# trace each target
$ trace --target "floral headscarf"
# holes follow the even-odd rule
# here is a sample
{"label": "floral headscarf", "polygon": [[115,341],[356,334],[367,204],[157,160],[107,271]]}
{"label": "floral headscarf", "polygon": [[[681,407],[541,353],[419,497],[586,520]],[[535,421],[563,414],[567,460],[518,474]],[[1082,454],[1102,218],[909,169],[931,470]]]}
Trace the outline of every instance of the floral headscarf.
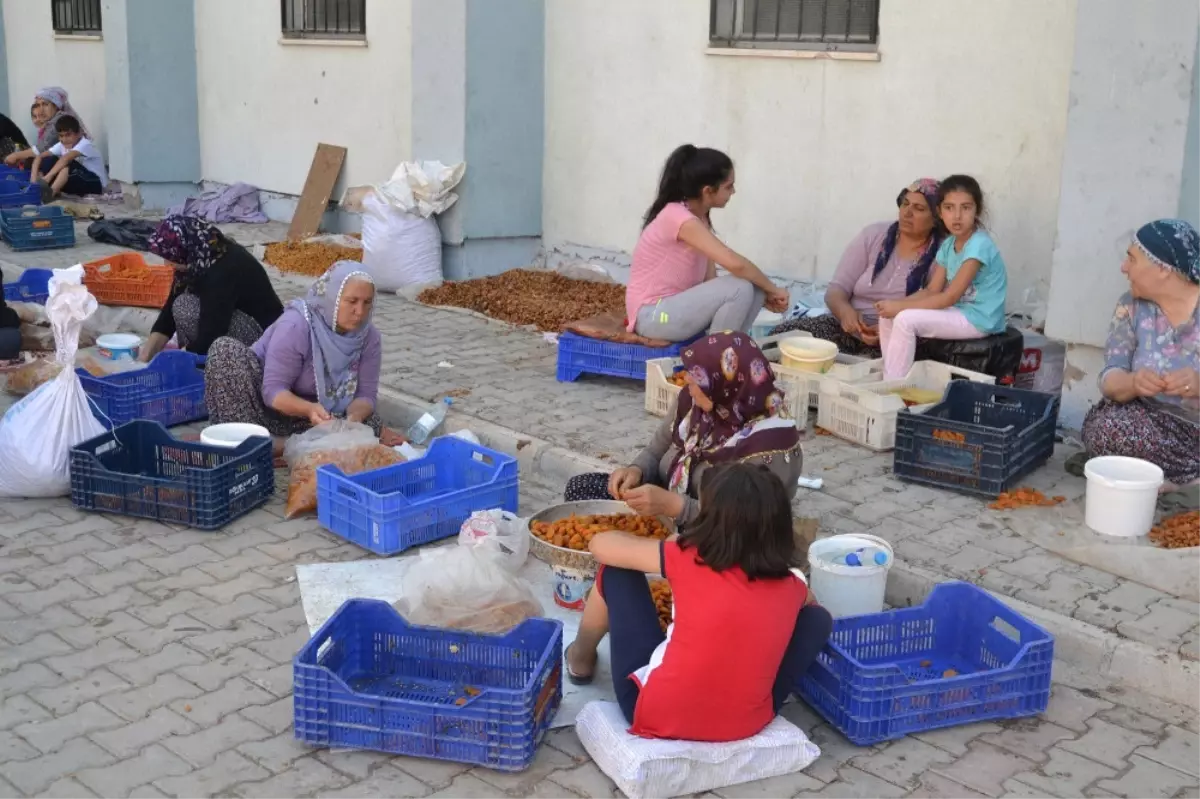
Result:
{"label": "floral headscarf", "polygon": [[361,358],[371,329],[370,315],[357,330],[344,333],[336,331],[337,312],[345,286],[353,279],[375,284],[359,262],[351,261],[338,261],[312,284],[305,297],[289,303],[288,309],[302,314],[308,323],[318,402],[333,415],[343,414],[354,399],[357,389]]}
{"label": "floral headscarf", "polygon": [[766,358],[750,336],[740,332],[725,332],[700,338],[682,352],[683,367],[713,403],[712,412],[706,412],[694,404],[690,392],[685,388],[679,396],[673,442],[680,452],[669,471],[669,488],[678,493],[687,493],[693,468],[701,462],[713,464],[728,461],[737,461],[765,453],[782,452],[787,458],[799,444],[799,430],[787,415],[783,395],[775,386],[774,375]]}
{"label": "floral headscarf", "polygon": [[1150,260],[1161,267],[1173,269],[1194,284],[1200,283],[1200,235],[1190,223],[1177,219],[1161,219],[1142,226],[1135,234],[1135,243]]}
{"label": "floral headscarf", "polygon": [[[940,182],[931,178],[920,178],[901,191],[896,198],[896,203],[899,208],[908,192],[918,192],[925,197],[931,209],[934,209],[935,223],[929,241],[907,276],[906,295],[910,295],[921,289],[924,285],[944,234],[936,219],[936,211]],[[885,236],[882,248],[875,262],[872,274],[872,281],[883,271],[894,252],[899,237],[899,221],[891,223]]]}
{"label": "floral headscarf", "polygon": [[227,244],[223,234],[214,226],[198,218],[186,216],[170,216],[163,220],[148,240],[149,251],[176,265],[176,279],[179,284],[186,285],[193,283],[205,274],[226,252]]}

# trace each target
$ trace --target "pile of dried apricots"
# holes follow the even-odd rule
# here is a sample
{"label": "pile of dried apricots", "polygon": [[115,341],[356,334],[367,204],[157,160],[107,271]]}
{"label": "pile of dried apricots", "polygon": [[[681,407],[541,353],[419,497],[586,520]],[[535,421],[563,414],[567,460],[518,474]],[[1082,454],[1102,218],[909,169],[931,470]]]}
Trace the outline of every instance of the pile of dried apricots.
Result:
{"label": "pile of dried apricots", "polygon": [[1149,536],[1151,541],[1161,547],[1169,549],[1195,547],[1200,546],[1200,510],[1180,513],[1164,519],[1150,531]]}
{"label": "pile of dried apricots", "polygon": [[650,582],[650,592],[655,605],[661,628],[665,632],[672,620],[673,594],[669,584],[665,579],[658,579]]}
{"label": "pile of dried apricots", "polygon": [[540,539],[555,546],[580,551],[587,551],[591,540],[599,532],[620,531],[643,537],[665,540],[672,532],[657,518],[628,514],[594,515],[573,515],[554,522],[532,522],[530,526],[531,532]]}
{"label": "pile of dried apricots", "polygon": [[1066,496],[1059,496],[1047,497],[1039,491],[1029,488],[1018,488],[1011,492],[1002,492],[995,501],[989,504],[988,508],[995,510],[1010,510],[1025,507],[1051,507],[1056,506],[1066,501]]}

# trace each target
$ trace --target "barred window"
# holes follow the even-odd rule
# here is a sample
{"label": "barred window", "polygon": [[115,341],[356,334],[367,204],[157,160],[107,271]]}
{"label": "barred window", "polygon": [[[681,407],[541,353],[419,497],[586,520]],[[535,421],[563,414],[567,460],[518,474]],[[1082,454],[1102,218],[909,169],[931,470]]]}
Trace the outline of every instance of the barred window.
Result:
{"label": "barred window", "polygon": [[710,0],[710,44],[717,47],[865,51],[875,51],[878,34],[879,0]]}
{"label": "barred window", "polygon": [[52,25],[55,32],[61,34],[97,34],[102,31],[101,8],[101,0],[51,0],[52,6]]}
{"label": "barred window", "polygon": [[287,38],[335,38],[358,39],[365,38],[365,0],[281,0],[281,26],[283,36]]}

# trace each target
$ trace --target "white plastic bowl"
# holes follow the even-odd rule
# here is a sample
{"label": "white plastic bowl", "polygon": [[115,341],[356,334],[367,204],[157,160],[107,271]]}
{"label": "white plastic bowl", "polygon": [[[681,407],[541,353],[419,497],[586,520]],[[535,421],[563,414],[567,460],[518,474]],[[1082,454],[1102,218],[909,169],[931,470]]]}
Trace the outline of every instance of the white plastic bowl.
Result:
{"label": "white plastic bowl", "polygon": [[1120,456],[1102,456],[1089,459],[1084,468],[1087,484],[1085,506],[1085,524],[1098,533],[1118,537],[1136,537],[1148,534],[1152,527],[1160,488],[1165,480],[1161,467],[1142,459]]}
{"label": "white plastic bowl", "polygon": [[229,448],[235,448],[251,437],[270,437],[269,431],[262,426],[245,423],[225,423],[207,427],[201,433],[201,443],[208,445]]}
{"label": "white plastic bowl", "polygon": [[839,351],[836,343],[813,337],[791,337],[779,340],[778,344],[784,366],[811,372],[827,373],[834,363]]}
{"label": "white plastic bowl", "polygon": [[122,333],[100,335],[96,340],[96,345],[100,354],[111,360],[131,360],[136,358],[139,345],[142,341],[141,337],[135,334]]}

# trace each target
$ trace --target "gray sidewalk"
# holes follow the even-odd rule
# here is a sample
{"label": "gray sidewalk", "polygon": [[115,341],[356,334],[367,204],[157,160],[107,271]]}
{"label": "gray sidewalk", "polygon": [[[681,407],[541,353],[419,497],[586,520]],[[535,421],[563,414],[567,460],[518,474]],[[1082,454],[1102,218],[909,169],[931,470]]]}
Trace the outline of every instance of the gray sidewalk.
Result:
{"label": "gray sidewalk", "polygon": [[[374,754],[313,751],[292,741],[291,658],[308,637],[293,570],[296,564],[370,558],[369,554],[320,529],[315,519],[283,521],[281,497],[215,534],[105,514],[81,514],[66,499],[0,501],[0,795],[111,796],[611,796],[615,789],[587,758],[571,730],[553,732],[530,771],[513,776],[465,766]],[[785,712],[822,746],[823,756],[804,773],[720,791],[720,796],[1196,796],[1199,791],[1197,703],[1173,704],[1116,683],[1091,667],[1057,662],[1051,707],[1043,718],[954,728],[867,748],[853,747],[799,703]],[[822,492],[802,492],[796,507],[831,531],[873,531],[892,542],[904,563],[947,579],[964,579],[1165,652],[1195,659],[1197,608],[1122,579],[1072,563],[1029,544],[974,500],[899,483],[889,476],[890,459],[821,436],[805,446],[807,471],[827,480]],[[476,419],[611,464],[627,461],[658,422],[644,413],[640,383],[589,379],[565,385],[554,381],[554,348],[539,335],[461,313],[380,297],[375,320],[385,337],[385,387],[424,401],[454,390],[462,420]],[[558,470],[522,472],[522,509],[529,512],[557,501],[562,487]],[[89,244],[70,250],[27,255],[0,252],[4,265],[63,266],[117,249]],[[1083,485],[1049,465],[1040,476],[1055,493],[1078,497]],[[281,236],[281,226],[234,226],[235,236],[252,244]],[[288,279],[280,291],[293,297],[301,284]]]}

